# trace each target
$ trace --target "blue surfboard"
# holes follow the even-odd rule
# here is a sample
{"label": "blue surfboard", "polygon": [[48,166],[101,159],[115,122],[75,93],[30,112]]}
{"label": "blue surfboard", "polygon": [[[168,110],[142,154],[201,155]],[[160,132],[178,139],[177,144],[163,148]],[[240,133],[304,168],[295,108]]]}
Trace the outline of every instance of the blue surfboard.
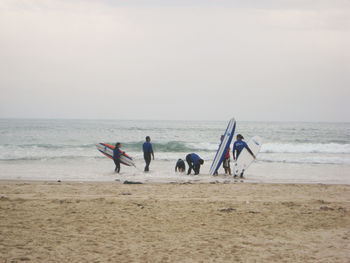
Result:
{"label": "blue surfboard", "polygon": [[235,119],[233,117],[229,122],[223,138],[220,144],[212,164],[210,169],[209,174],[212,175],[216,174],[217,170],[218,170],[230,145],[235,131],[236,123]]}

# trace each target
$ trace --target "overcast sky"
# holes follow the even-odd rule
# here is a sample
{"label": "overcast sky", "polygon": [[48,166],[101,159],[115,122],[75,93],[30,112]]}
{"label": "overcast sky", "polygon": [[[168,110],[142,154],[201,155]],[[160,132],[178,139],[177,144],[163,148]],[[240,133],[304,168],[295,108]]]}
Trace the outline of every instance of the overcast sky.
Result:
{"label": "overcast sky", "polygon": [[350,0],[274,0],[198,1],[172,0],[154,1],[130,0],[126,1],[70,0],[0,0],[0,118],[52,118],[143,119],[226,120],[234,116],[237,120],[266,121],[350,121]]}

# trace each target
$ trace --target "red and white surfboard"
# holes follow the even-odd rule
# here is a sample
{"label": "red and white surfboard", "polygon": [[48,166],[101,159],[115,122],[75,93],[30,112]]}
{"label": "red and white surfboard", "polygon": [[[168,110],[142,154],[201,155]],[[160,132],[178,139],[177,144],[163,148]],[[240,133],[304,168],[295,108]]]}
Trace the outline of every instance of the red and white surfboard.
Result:
{"label": "red and white surfboard", "polygon": [[[106,143],[99,143],[97,144],[96,145],[97,149],[103,154],[109,158],[113,160],[113,150],[116,147]],[[120,160],[121,163],[127,166],[132,166],[136,167],[134,163],[132,158],[124,152],[121,151]]]}

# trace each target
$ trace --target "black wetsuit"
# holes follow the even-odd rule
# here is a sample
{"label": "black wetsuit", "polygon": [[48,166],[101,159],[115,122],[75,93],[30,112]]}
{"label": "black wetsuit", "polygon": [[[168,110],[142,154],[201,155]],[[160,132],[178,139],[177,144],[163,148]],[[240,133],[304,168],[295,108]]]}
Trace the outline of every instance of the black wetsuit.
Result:
{"label": "black wetsuit", "polygon": [[113,151],[113,159],[116,166],[115,168],[115,172],[118,173],[120,172],[120,157],[121,153],[120,149],[116,147]]}
{"label": "black wetsuit", "polygon": [[186,170],[185,163],[182,159],[179,159],[176,164],[175,169],[175,171],[182,169],[182,171],[185,171]]}

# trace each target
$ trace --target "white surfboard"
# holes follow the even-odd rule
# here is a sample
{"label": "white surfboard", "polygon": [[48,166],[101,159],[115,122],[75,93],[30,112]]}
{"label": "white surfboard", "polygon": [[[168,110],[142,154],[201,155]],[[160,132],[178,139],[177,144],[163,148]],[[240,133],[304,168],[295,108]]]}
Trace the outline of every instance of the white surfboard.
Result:
{"label": "white surfboard", "polygon": [[[99,151],[106,156],[111,159],[113,159],[113,150],[115,147],[115,146],[105,143],[99,143],[95,145]],[[120,162],[125,165],[128,166],[132,166],[136,167],[134,161],[133,163],[133,159],[124,152],[122,152],[122,153],[120,156]]]}
{"label": "white surfboard", "polygon": [[236,121],[233,117],[229,122],[222,141],[221,142],[218,149],[215,157],[211,166],[209,173],[210,175],[214,175],[217,171],[221,164],[227,151],[228,150],[232,140],[234,133],[236,125]]}
{"label": "white surfboard", "polygon": [[[243,172],[246,171],[251,164],[254,160],[253,156],[250,154],[246,148],[244,148],[241,152],[236,162],[235,167],[235,174],[239,175]],[[249,140],[247,144],[248,146],[254,154],[256,157],[259,152],[262,144],[262,139],[258,136],[254,136]]]}

